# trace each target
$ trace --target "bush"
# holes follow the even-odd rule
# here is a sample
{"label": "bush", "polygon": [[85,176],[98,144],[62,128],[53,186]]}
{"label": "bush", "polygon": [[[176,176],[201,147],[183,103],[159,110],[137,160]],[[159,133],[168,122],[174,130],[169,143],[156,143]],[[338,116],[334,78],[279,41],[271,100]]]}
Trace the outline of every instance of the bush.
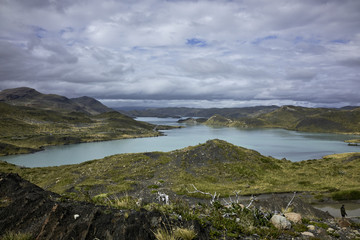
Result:
{"label": "bush", "polygon": [[338,201],[347,200],[359,200],[360,198],[360,191],[356,190],[347,190],[345,191],[340,191],[336,192],[331,195],[333,199]]}

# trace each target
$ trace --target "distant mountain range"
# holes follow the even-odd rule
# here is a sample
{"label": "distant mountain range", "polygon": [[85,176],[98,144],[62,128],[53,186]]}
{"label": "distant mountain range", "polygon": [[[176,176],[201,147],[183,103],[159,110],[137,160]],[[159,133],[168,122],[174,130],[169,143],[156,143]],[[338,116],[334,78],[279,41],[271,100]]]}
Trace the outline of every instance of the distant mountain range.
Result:
{"label": "distant mountain range", "polygon": [[113,111],[113,109],[109,108],[93,98],[84,96],[85,97],[74,98],[70,99],[63,96],[52,94],[43,94],[39,92],[34,89],[26,87],[17,88],[4,90],[0,92],[0,102],[4,102],[11,105],[32,107],[35,108],[47,110],[53,110],[63,112],[73,112],[71,111],[81,112],[93,115]]}
{"label": "distant mountain range", "polygon": [[282,128],[292,130],[311,132],[353,133],[360,134],[360,107],[356,106],[348,106],[340,108],[310,108],[298,106],[258,106],[254,107],[234,108],[210,108],[206,109],[198,108],[158,108],[140,109],[128,111],[122,111],[123,113],[133,117],[186,117],[207,118],[207,121],[192,119],[187,119],[186,122],[195,122],[215,126],[223,126],[247,128]]}
{"label": "distant mountain range", "polygon": [[208,118],[216,114],[226,117],[231,118],[252,117],[257,116],[261,114],[270,112],[275,110],[279,108],[278,106],[257,106],[253,107],[233,108],[191,108],[181,107],[159,108],[152,108],[132,110],[126,110],[116,109],[123,113],[133,117],[173,117],[177,118],[184,117],[199,117]]}

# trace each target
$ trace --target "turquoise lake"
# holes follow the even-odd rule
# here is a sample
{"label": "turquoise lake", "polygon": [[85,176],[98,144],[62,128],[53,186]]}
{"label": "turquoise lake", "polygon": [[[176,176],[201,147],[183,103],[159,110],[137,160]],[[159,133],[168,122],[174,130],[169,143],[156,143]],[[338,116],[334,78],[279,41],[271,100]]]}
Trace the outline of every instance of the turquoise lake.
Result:
{"label": "turquoise lake", "polygon": [[[163,131],[165,135],[160,137],[128,139],[101,142],[77,144],[61,146],[47,147],[45,151],[29,154],[1,157],[0,160],[6,161],[17,165],[29,167],[35,167],[54,166],[80,163],[89,160],[97,159],[114,154],[125,153],[133,153],[155,151],[169,151],[199,144],[211,139],[221,139],[236,145],[255,150],[266,156],[270,156],[281,159],[286,158],[292,161],[297,161],[320,158],[325,155],[336,153],[360,151],[360,147],[354,146],[349,146],[343,141],[349,139],[360,138],[360,136],[345,135],[337,134],[313,133],[298,132],[281,129],[250,129],[228,128],[224,127],[218,128],[209,127],[201,125],[184,125],[184,128],[175,129]],[[137,120],[145,121],[156,124],[179,125],[177,119],[169,118],[138,118]]]}

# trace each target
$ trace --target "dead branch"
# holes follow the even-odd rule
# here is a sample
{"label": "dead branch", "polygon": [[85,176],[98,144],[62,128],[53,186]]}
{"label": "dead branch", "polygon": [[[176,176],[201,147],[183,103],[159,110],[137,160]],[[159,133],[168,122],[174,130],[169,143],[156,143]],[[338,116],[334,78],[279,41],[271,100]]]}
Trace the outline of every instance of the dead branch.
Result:
{"label": "dead branch", "polygon": [[250,202],[246,207],[248,210],[252,204],[256,199],[256,198],[257,197],[252,195],[250,199]]}
{"label": "dead branch", "polygon": [[233,200],[230,195],[229,198],[229,202],[224,199],[222,200],[224,201],[226,205],[232,205],[230,204],[234,203],[238,204],[239,202],[239,194],[241,191],[240,190],[232,192],[235,194],[236,198],[237,199]]}
{"label": "dead branch", "polygon": [[296,193],[295,191],[291,200],[290,200],[285,209],[284,212],[285,213],[292,203],[296,195]]}
{"label": "dead branch", "polygon": [[212,204],[216,201],[214,200],[217,199],[221,196],[220,195],[219,193],[218,196],[216,192],[213,194],[207,192],[203,192],[197,189],[194,184],[191,184],[195,190],[196,191],[192,191],[192,192],[187,189],[185,189],[189,192],[187,193],[200,193],[202,194],[211,196],[212,199],[210,200],[210,204]]}
{"label": "dead branch", "polygon": [[165,202],[166,205],[169,205],[169,196],[167,194],[158,192],[158,195],[156,199],[160,202]]}

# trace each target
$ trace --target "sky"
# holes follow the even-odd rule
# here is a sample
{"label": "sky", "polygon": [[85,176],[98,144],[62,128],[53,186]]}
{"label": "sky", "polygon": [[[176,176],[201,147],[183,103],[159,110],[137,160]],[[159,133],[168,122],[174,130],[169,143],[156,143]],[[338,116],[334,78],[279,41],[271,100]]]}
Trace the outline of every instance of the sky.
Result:
{"label": "sky", "polygon": [[70,97],[91,96],[111,107],[134,106],[157,107],[240,107],[260,105],[297,105],[309,107],[339,107],[349,105],[360,105],[360,0],[354,0],[187,0],[4,0],[0,0],[0,90],[24,86],[34,88],[43,93],[53,93]]}

